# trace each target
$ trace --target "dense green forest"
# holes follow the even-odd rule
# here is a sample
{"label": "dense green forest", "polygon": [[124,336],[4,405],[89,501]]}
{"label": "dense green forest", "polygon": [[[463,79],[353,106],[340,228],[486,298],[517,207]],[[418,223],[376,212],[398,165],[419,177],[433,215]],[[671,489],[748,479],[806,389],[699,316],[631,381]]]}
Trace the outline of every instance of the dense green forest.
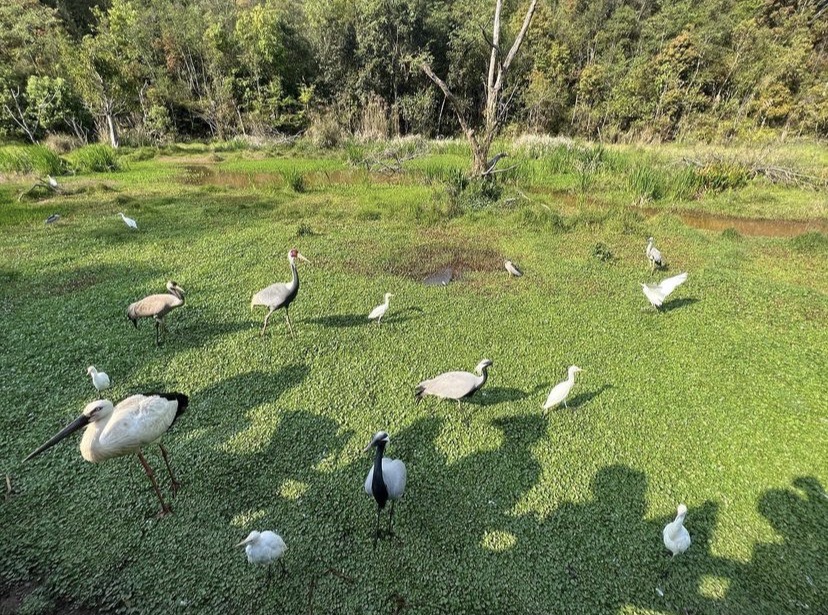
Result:
{"label": "dense green forest", "polygon": [[[3,0],[0,4],[0,133],[8,139],[36,142],[46,139],[138,145],[199,138],[267,137],[303,132],[322,145],[332,145],[353,134],[376,137],[415,133],[430,137],[457,134],[459,123],[443,94],[420,69],[417,59],[427,58],[434,70],[464,102],[470,125],[480,121],[489,53],[493,3],[480,0],[146,0]],[[613,141],[695,139],[709,141],[760,135],[828,136],[828,0],[565,0],[558,2],[540,1],[526,39],[509,72],[503,95],[506,130],[514,133],[539,132]],[[502,43],[508,44],[520,28],[527,2],[505,1]]]}

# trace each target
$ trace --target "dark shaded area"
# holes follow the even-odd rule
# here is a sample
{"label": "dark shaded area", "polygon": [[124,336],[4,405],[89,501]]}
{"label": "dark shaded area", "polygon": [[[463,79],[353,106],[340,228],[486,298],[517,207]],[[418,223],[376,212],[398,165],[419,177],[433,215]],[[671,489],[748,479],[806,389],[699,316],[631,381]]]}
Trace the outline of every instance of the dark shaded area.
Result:
{"label": "dark shaded area", "polygon": [[423,279],[423,284],[430,286],[442,286],[446,285],[454,279],[456,279],[454,269],[451,267],[447,267],[429,275]]}
{"label": "dark shaded area", "polygon": [[574,409],[586,405],[605,391],[613,388],[613,384],[604,384],[599,388],[591,391],[580,393],[567,401],[567,404],[570,409]]}
{"label": "dark shaded area", "polygon": [[687,298],[682,298],[676,299],[663,303],[659,310],[659,311],[664,312],[668,312],[688,306],[695,304],[700,300],[696,298],[689,297]]}

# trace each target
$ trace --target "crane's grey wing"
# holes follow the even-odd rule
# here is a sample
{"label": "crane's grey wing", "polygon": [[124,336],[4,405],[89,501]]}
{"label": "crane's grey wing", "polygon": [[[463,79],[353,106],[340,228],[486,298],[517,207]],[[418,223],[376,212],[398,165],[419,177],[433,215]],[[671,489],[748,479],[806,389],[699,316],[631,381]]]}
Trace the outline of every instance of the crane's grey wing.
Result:
{"label": "crane's grey wing", "polygon": [[99,441],[108,448],[120,450],[129,450],[140,447],[153,442],[160,438],[167,430],[175,419],[177,403],[155,395],[147,396],[138,394],[131,396],[118,404],[114,410],[111,418],[99,437]]}
{"label": "crane's grey wing", "polygon": [[365,492],[369,495],[373,495],[371,489],[373,478],[374,469],[372,465],[368,473],[364,486]]}
{"label": "crane's grey wing", "polygon": [[155,294],[146,297],[132,304],[128,308],[128,313],[131,318],[153,316],[169,308],[170,302],[175,298],[170,294]]}
{"label": "crane's grey wing", "polygon": [[383,458],[382,464],[383,470],[383,477],[390,499],[395,500],[401,498],[404,494],[407,478],[407,471],[404,463],[400,460]]}
{"label": "crane's grey wing", "polygon": [[282,283],[278,283],[267,287],[253,295],[251,301],[251,305],[261,305],[271,307],[277,307],[284,303],[290,292],[287,284]]}
{"label": "crane's grey wing", "polygon": [[661,252],[656,248],[654,247],[650,249],[648,254],[649,258],[656,263],[661,264],[663,259]]}
{"label": "crane's grey wing", "polygon": [[685,272],[663,280],[657,287],[660,293],[665,297],[671,293],[680,285],[687,280],[688,274]]}
{"label": "crane's grey wing", "polygon": [[468,372],[455,371],[442,374],[430,380],[422,382],[419,386],[423,388],[425,394],[452,399],[459,399],[467,395],[473,391],[477,382],[477,378],[472,374]]}
{"label": "crane's grey wing", "polygon": [[523,273],[518,266],[511,262],[509,262],[505,265],[508,272],[512,275],[516,277],[522,277]]}

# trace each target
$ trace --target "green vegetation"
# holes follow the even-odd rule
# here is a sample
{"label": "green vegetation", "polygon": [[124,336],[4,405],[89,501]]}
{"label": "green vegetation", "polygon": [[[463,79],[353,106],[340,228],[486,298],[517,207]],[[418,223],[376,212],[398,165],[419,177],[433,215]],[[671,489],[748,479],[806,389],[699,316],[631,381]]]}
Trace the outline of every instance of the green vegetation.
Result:
{"label": "green vegetation", "polygon": [[[348,164],[356,149],[316,158],[299,142],[277,151],[194,145],[124,151],[123,171],[61,177],[62,193],[21,198],[32,177],[0,184],[0,361],[5,367],[0,408],[0,471],[14,490],[0,504],[0,597],[17,596],[20,613],[62,613],[77,609],[125,612],[564,613],[755,613],[822,612],[828,605],[828,507],[825,453],[828,254],[824,233],[787,239],[692,229],[672,213],[685,209],[742,215],[825,222],[825,192],[754,177],[720,190],[699,190],[674,202],[669,181],[652,211],[635,207],[648,167],[658,180],[698,168],[675,166],[683,157],[714,161],[707,151],[573,145],[540,150],[530,159],[505,142],[517,168],[490,193],[455,174],[469,154],[462,144],[425,144],[429,153],[404,163],[400,173],[370,171]],[[141,390],[179,390],[191,395],[191,406],[165,440],[184,486],[172,504],[175,515],[156,521],[156,499],[137,461],[128,458],[92,465],[81,460],[77,436],[25,465],[20,460],[79,413],[96,395],[84,371],[90,363],[110,373],[114,401]],[[410,486],[394,517],[397,536],[371,548],[375,504],[361,489],[372,458],[361,450],[379,428],[392,434],[388,454],[407,463]],[[260,338],[263,312],[247,308],[252,292],[289,276],[285,253],[297,246],[313,264],[299,264],[302,287],[291,312],[298,335],[291,339],[278,317]],[[494,360],[489,383],[470,403],[413,402],[417,381],[449,369],[471,369],[483,356]],[[187,290],[186,305],[168,317],[168,343],[157,349],[147,322],[135,331],[124,316],[127,303],[162,288],[171,277]],[[279,529],[287,543],[287,575],[270,583],[232,547],[252,529]],[[649,308],[638,283],[651,280],[643,246],[654,235],[673,272],[691,273],[659,315]],[[680,501],[689,505],[690,551],[671,560],[663,548],[660,532]],[[568,410],[540,411],[547,392],[572,363],[582,367]],[[421,279],[447,265],[461,268],[461,279],[445,287],[426,287]],[[397,295],[381,327],[368,325],[366,315],[387,290]],[[817,173],[810,150],[783,152],[805,172]],[[517,261],[526,276],[511,280],[502,268],[505,257]],[[130,233],[115,213],[136,217],[142,230]],[[291,172],[303,177],[304,191],[285,189]],[[163,477],[163,460],[150,446],[147,459]],[[588,191],[577,169],[591,161]],[[629,169],[641,169],[641,184],[628,184]],[[63,217],[48,228],[42,221],[56,211]],[[383,153],[364,146],[359,160]]]}

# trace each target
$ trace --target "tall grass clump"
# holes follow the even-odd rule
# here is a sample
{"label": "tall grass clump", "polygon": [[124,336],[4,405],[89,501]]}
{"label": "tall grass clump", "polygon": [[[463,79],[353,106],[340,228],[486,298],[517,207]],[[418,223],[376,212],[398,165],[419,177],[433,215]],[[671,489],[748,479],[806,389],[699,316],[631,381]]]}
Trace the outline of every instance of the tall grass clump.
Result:
{"label": "tall grass clump", "polygon": [[112,172],[120,170],[121,166],[119,162],[114,148],[103,144],[95,144],[76,149],[69,158],[71,164],[75,171],[81,173]]}
{"label": "tall grass clump", "polygon": [[12,174],[58,175],[62,173],[64,168],[64,163],[60,157],[48,148],[40,145],[28,145],[24,146],[12,146],[0,147],[0,171]]}
{"label": "tall grass clump", "polygon": [[647,201],[656,201],[661,200],[667,193],[663,173],[651,165],[645,164],[636,164],[629,172],[627,178],[628,189],[639,199]]}
{"label": "tall grass clump", "polygon": [[306,181],[303,173],[294,168],[293,169],[282,171],[281,174],[286,185],[290,187],[295,193],[304,193],[307,189]]}
{"label": "tall grass clump", "polygon": [[790,239],[790,243],[795,250],[805,253],[823,253],[828,252],[828,235],[822,233],[818,231],[811,231],[794,237]]}

